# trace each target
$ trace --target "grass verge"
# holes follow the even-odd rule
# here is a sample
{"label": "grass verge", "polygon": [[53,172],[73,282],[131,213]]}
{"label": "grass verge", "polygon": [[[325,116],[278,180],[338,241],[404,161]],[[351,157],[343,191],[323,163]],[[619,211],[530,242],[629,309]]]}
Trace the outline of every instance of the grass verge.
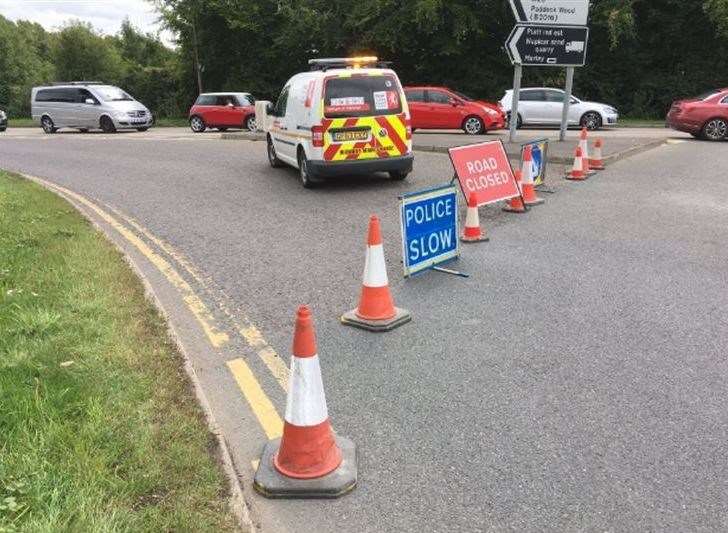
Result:
{"label": "grass verge", "polygon": [[116,249],[67,203],[33,183],[0,171],[0,531],[231,531],[237,526],[228,508],[226,481],[214,457],[215,441],[206,426],[185,373],[182,358],[169,339],[164,321],[145,297],[142,286]]}

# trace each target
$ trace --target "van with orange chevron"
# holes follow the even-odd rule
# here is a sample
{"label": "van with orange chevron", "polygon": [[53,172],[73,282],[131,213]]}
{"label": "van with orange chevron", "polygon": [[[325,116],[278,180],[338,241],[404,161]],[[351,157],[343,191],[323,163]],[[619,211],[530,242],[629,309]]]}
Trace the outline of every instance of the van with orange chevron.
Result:
{"label": "van with orange chevron", "polygon": [[258,127],[266,133],[268,158],[272,167],[277,168],[286,164],[298,169],[303,186],[309,188],[326,178],[387,172],[392,179],[403,180],[412,171],[413,159],[410,114],[402,87],[396,73],[374,56],[309,60],[310,71],[297,74],[285,84],[276,103],[262,101],[256,102],[256,118]]}

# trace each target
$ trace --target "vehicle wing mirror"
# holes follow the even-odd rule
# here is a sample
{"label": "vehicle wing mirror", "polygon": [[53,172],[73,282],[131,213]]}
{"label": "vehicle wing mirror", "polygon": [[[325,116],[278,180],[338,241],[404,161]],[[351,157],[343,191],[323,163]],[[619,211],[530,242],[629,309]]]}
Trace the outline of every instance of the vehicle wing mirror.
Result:
{"label": "vehicle wing mirror", "polygon": [[95,101],[91,98],[86,98],[85,100],[85,104],[90,105],[95,105]]}

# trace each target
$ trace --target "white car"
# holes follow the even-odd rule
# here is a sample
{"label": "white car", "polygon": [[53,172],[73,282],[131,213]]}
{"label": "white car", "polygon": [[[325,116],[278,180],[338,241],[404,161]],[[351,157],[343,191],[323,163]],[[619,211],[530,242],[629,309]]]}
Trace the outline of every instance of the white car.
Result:
{"label": "white car", "polygon": [[[562,89],[548,88],[525,88],[521,89],[518,107],[518,128],[522,125],[559,125],[561,121],[565,93]],[[613,126],[617,124],[619,115],[617,109],[606,104],[594,102],[584,101],[572,96],[569,108],[568,122],[570,126],[581,126],[591,130],[597,130],[604,126]],[[513,91],[508,89],[499,103],[510,118]]]}

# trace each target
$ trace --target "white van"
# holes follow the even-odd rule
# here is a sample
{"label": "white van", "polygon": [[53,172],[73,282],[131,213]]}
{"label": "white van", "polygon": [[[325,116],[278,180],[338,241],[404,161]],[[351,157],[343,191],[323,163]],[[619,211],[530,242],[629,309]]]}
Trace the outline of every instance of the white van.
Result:
{"label": "white van", "polygon": [[256,103],[256,124],[267,134],[268,158],[271,166],[278,167],[285,163],[298,169],[303,186],[309,188],[324,177],[347,176],[387,171],[392,179],[405,179],[412,169],[413,161],[410,114],[402,87],[395,72],[373,57],[358,58],[321,59],[309,61],[311,71],[295,75],[285,84],[275,105],[260,101]]}
{"label": "white van", "polygon": [[112,133],[119,129],[134,129],[145,132],[153,123],[152,113],[147,108],[120,88],[98,82],[69,82],[55,84],[51,86],[32,88],[31,105],[32,118],[49,134],[54,133],[61,128],[72,128],[84,131],[100,128],[107,133]]}

